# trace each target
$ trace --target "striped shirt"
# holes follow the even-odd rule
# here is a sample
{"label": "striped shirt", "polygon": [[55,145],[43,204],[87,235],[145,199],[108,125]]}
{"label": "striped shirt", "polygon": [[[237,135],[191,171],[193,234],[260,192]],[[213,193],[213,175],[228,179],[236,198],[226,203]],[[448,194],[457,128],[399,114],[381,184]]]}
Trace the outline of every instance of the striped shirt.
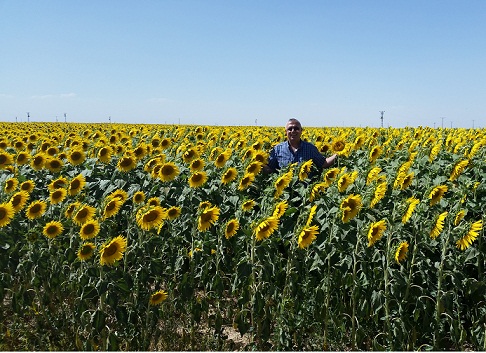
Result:
{"label": "striped shirt", "polygon": [[268,166],[273,170],[277,170],[286,166],[292,163],[300,163],[312,159],[314,164],[321,172],[326,161],[325,157],[320,153],[316,146],[311,143],[301,140],[298,150],[294,152],[291,147],[288,141],[283,142],[277,145],[271,150],[268,162]]}

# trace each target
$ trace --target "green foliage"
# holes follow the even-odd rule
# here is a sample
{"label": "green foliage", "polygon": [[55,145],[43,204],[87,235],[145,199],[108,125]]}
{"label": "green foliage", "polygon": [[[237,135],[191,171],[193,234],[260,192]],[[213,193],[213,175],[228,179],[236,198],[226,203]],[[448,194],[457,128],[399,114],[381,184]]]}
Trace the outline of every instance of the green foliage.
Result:
{"label": "green foliage", "polygon": [[[273,175],[258,174],[246,189],[238,185],[252,159],[244,154],[255,143],[267,151],[280,137],[275,129],[218,128],[214,127],[62,124],[21,125],[16,135],[3,128],[4,151],[15,156],[20,152],[13,147],[16,140],[29,141],[31,135],[37,136],[28,155],[43,151],[46,142],[65,153],[62,171],[36,170],[29,164],[3,166],[0,172],[0,203],[8,203],[12,194],[3,187],[9,178],[35,182],[28,201],[43,200],[49,205],[41,218],[29,219],[23,209],[0,229],[0,350],[412,350],[485,349],[486,312],[483,229],[469,248],[460,251],[455,243],[469,233],[472,222],[484,221],[483,200],[486,195],[483,130],[382,129],[306,129],[308,139],[323,144],[336,138],[346,142],[346,147],[340,154],[337,177],[311,201],[312,189],[326,178],[299,180],[299,166],[290,166]],[[101,230],[91,241],[96,247],[94,256],[82,261],[77,252],[85,241],[80,236],[80,226],[64,213],[69,205],[78,201],[95,207]],[[139,209],[151,198],[156,198],[162,207],[180,206],[181,215],[173,220],[165,218],[161,227],[144,230],[140,225]],[[69,195],[59,204],[50,203],[48,184],[60,176],[71,180],[82,173],[87,183],[80,194]],[[102,246],[121,234],[129,244],[121,259],[110,266],[99,265]],[[259,242],[254,235],[258,225],[272,215],[279,201],[289,204],[273,234]],[[183,153],[195,147],[207,173],[207,182],[199,187],[189,187],[192,171]],[[146,166],[151,159],[161,157],[157,163],[174,162],[181,172],[173,181],[164,181]],[[307,225],[312,205],[317,207],[311,223],[318,227],[317,238],[306,248],[299,247],[298,237]],[[102,217],[106,200],[119,189],[128,195],[120,210],[110,218]],[[219,216],[206,231],[199,230],[198,223],[204,201],[218,208]],[[342,202],[351,195],[360,195],[363,203],[356,216],[344,223]],[[141,145],[148,153],[136,160],[136,167],[126,172],[117,165],[122,156],[132,156]],[[62,234],[52,239],[42,235],[45,223],[56,220],[64,226]],[[385,219],[387,229],[371,247],[368,238],[371,225]],[[408,187],[393,186],[407,161],[414,178]],[[88,158],[81,164],[69,163],[69,152],[81,145]],[[290,183],[276,199],[275,182],[288,172],[292,172]],[[111,146],[115,152],[110,162],[102,163],[96,155],[103,146]],[[339,179],[348,172],[357,172],[357,178],[344,190],[340,190]],[[438,238],[429,237],[439,215],[448,212]],[[374,207],[370,207],[379,181],[387,184],[386,192]],[[445,195],[432,206],[430,194],[439,185],[448,186]],[[234,237],[225,237],[226,224],[236,218],[240,226]],[[233,152],[222,168],[215,166],[215,158],[227,148]],[[238,178],[225,184],[220,178],[229,167],[237,168]],[[455,165],[466,158],[469,164],[454,181],[450,177]],[[412,196],[420,200],[407,222],[402,222]],[[166,301],[151,306],[152,295],[163,290],[169,295]],[[382,168],[377,180],[368,182],[367,175],[374,166]],[[409,245],[407,254],[397,262],[397,251],[404,241]],[[144,203],[136,204],[132,198],[140,190],[146,195]],[[369,151],[380,145],[383,151],[373,162]],[[255,200],[255,207],[246,211],[241,208],[244,201]],[[165,150],[152,141],[165,139],[171,143]],[[353,145],[359,136],[365,136],[362,146]],[[463,210],[465,217],[456,224],[455,216]]]}

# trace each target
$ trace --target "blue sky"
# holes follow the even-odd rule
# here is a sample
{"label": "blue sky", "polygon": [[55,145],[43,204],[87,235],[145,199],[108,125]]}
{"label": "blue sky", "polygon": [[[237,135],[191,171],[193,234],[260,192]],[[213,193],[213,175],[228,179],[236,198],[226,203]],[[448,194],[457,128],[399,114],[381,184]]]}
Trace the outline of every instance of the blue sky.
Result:
{"label": "blue sky", "polygon": [[69,122],[110,122],[132,123],[283,126],[290,117],[298,117],[304,126],[381,126],[380,111],[384,111],[383,126],[482,127],[486,125],[486,2],[482,0],[358,0],[280,1],[266,0],[158,0],[95,0],[0,0],[0,121],[27,121],[27,111],[32,121],[64,121],[64,112]]}

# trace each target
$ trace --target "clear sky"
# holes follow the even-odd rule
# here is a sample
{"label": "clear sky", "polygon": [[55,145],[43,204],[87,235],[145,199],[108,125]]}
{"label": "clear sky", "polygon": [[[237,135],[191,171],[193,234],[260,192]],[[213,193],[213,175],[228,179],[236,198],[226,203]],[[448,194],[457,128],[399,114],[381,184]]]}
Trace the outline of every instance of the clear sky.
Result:
{"label": "clear sky", "polygon": [[290,117],[297,117],[306,126],[381,126],[381,111],[384,111],[383,126],[486,127],[486,0],[231,0],[0,0],[0,121],[27,121],[27,111],[31,121],[64,121],[64,112],[68,122],[110,122],[132,123],[283,126]]}

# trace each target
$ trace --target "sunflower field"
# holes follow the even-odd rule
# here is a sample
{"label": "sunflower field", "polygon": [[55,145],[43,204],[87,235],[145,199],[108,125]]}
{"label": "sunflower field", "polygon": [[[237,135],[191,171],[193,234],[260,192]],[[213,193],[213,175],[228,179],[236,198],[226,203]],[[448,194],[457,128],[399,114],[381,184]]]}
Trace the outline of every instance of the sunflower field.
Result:
{"label": "sunflower field", "polygon": [[337,163],[311,179],[312,162],[290,166],[271,175],[262,173],[272,146],[286,139],[283,127],[238,127],[163,125],[49,123],[0,123],[0,350],[240,350],[486,350],[486,296],[484,223],[484,202],[486,195],[486,133],[483,129],[381,128],[305,128],[302,138],[315,144],[324,155],[339,154]]}

